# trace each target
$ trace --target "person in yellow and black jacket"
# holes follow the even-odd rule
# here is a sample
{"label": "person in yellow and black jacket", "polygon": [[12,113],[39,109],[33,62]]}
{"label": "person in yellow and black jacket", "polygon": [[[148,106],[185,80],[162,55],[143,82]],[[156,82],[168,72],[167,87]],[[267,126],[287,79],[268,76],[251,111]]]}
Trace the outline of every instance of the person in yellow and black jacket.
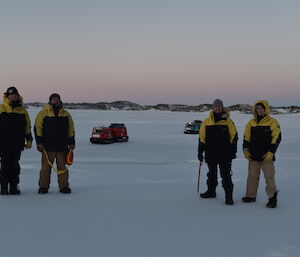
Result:
{"label": "person in yellow and black jacket", "polygon": [[71,193],[68,180],[69,176],[68,170],[65,165],[66,150],[75,148],[75,135],[73,119],[68,111],[63,108],[62,102],[59,94],[52,94],[49,98],[49,103],[44,106],[43,110],[39,112],[36,118],[34,129],[38,152],[39,150],[42,154],[42,166],[40,171],[39,186],[38,194],[44,194],[48,193],[50,184],[51,166],[56,158],[57,170],[59,171],[58,176],[58,180],[60,192],[67,194]]}
{"label": "person in yellow and black jacket", "polygon": [[[18,187],[19,182],[20,168],[19,162],[22,150],[31,148],[32,144],[31,124],[29,116],[27,111],[23,105],[23,98],[19,95],[18,90],[14,87],[9,87],[3,97],[3,102],[0,106],[0,140],[1,162],[0,180],[1,186],[1,195],[9,195],[7,194],[19,195],[20,191]],[[24,143],[26,138],[26,144]]]}
{"label": "person in yellow and black jacket", "polygon": [[205,151],[205,161],[207,164],[209,170],[207,174],[207,191],[199,195],[203,198],[216,198],[216,189],[218,182],[218,165],[222,179],[222,183],[225,193],[226,205],[233,205],[232,191],[233,193],[233,185],[231,177],[231,171],[232,159],[236,158],[238,134],[234,122],[228,117],[230,116],[229,112],[224,108],[223,103],[220,99],[216,99],[213,103],[213,111],[211,111],[208,118],[203,121],[200,128],[199,134],[198,159],[202,165],[203,159],[203,154]]}
{"label": "person in yellow and black jacket", "polygon": [[270,108],[268,102],[264,100],[254,103],[253,112],[254,118],[249,121],[246,126],[244,135],[243,148],[245,158],[249,160],[246,195],[242,199],[243,202],[255,202],[256,198],[259,181],[260,170],[263,170],[266,182],[266,192],[269,198],[267,205],[270,208],[275,208],[277,205],[277,190],[274,177],[275,173],[274,163],[275,159],[275,153],[281,140],[281,130],[278,121],[270,116]]}

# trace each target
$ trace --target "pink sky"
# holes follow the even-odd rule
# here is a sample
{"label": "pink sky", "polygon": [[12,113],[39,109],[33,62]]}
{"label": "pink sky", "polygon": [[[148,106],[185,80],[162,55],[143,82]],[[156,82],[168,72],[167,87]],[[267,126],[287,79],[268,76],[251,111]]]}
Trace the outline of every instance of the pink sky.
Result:
{"label": "pink sky", "polygon": [[276,105],[299,105],[300,96],[300,34],[295,32],[300,28],[299,3],[295,1],[273,2],[272,6],[267,3],[255,0],[247,2],[233,1],[217,1],[213,3],[192,0],[171,2],[166,0],[158,1],[133,1],[120,2],[84,1],[43,1],[29,0],[23,3],[11,1],[4,4],[0,11],[1,36],[0,81],[3,93],[8,86],[16,86],[24,97],[25,102],[41,101],[45,103],[52,92],[60,93],[65,102],[91,102],[127,100],[143,104],[172,103],[197,104],[210,102],[215,98],[221,98],[229,104],[242,103],[252,103],[257,99],[267,99]]}

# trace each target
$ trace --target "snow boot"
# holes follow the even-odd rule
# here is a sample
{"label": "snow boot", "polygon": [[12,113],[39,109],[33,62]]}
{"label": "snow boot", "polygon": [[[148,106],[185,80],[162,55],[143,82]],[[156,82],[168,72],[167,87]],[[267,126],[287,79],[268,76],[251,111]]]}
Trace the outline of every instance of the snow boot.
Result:
{"label": "snow boot", "polygon": [[6,183],[1,183],[1,195],[8,195],[9,194],[8,191],[8,184]]}
{"label": "snow boot", "polygon": [[225,200],[226,205],[233,205],[234,204],[232,196],[232,191],[228,191],[227,193],[226,191]]}
{"label": "snow boot", "polygon": [[243,196],[242,201],[247,203],[251,202],[255,202],[256,200],[256,198],[250,197],[246,197],[248,196],[244,197]]}
{"label": "snow boot", "polygon": [[226,205],[232,205],[234,204],[232,195],[233,193],[233,189],[234,185],[232,183],[229,185],[223,186],[225,193],[225,201]]}
{"label": "snow boot", "polygon": [[226,199],[225,204],[228,205],[233,205],[234,203],[232,198],[227,198],[226,196]]}
{"label": "snow boot", "polygon": [[21,191],[19,190],[18,186],[13,184],[14,185],[10,185],[9,194],[14,195],[20,195]]}
{"label": "snow boot", "polygon": [[203,198],[216,198],[216,192],[214,191],[208,190],[204,193],[200,194],[200,197]]}
{"label": "snow boot", "polygon": [[60,190],[61,193],[66,194],[71,194],[71,189],[67,186],[61,189]]}
{"label": "snow boot", "polygon": [[269,200],[267,204],[267,208],[276,208],[277,204],[277,192],[275,192],[273,196],[274,197],[269,198]]}
{"label": "snow boot", "polygon": [[48,192],[48,188],[39,188],[38,193],[39,194],[47,194]]}

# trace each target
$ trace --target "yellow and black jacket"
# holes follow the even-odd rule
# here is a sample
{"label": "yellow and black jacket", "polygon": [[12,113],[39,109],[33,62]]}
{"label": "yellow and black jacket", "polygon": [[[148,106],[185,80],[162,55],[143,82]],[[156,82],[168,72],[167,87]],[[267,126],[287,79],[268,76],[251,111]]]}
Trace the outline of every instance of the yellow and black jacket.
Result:
{"label": "yellow and black jacket", "polygon": [[18,100],[19,104],[17,106],[13,106],[10,100],[4,94],[3,99],[3,104],[0,105],[0,146],[1,150],[10,149],[24,149],[25,139],[28,141],[32,139],[31,128],[31,124],[29,116],[27,111],[22,104],[22,98],[20,95]]}
{"label": "yellow and black jacket", "polygon": [[43,144],[43,145],[47,151],[58,152],[62,152],[66,150],[69,145],[75,145],[75,136],[73,119],[72,118],[68,111],[66,111],[62,106],[59,110],[57,114],[54,111],[54,107],[50,104],[46,104],[43,109],[38,114],[35,121],[35,125],[34,129],[36,141],[37,144]]}
{"label": "yellow and black jacket", "polygon": [[220,120],[216,121],[215,120],[213,111],[210,112],[209,117],[205,119],[201,125],[199,133],[199,141],[198,154],[205,152],[205,162],[219,162],[230,161],[236,157],[237,145],[238,136],[237,131],[235,125],[231,119],[229,111],[225,110],[222,114]]}
{"label": "yellow and black jacket", "polygon": [[[275,153],[281,140],[281,132],[280,127],[278,121],[270,116],[270,108],[268,102],[264,100],[260,100],[262,101],[257,101],[254,105],[253,110],[253,114],[254,118],[249,121],[246,126],[244,134],[243,149],[248,149],[252,157],[252,160],[259,161],[263,161],[263,156],[268,152]],[[266,113],[265,117],[258,121],[256,112],[255,107],[258,104],[263,104],[265,108]],[[275,160],[275,156],[274,154],[273,160]]]}

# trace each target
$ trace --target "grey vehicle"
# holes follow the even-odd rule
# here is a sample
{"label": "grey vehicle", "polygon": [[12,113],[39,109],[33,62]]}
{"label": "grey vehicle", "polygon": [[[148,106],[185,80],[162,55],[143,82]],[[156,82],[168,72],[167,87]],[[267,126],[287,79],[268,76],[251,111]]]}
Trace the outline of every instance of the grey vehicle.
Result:
{"label": "grey vehicle", "polygon": [[202,121],[200,120],[194,120],[196,121],[186,123],[184,131],[185,134],[199,134],[200,127],[202,123]]}

